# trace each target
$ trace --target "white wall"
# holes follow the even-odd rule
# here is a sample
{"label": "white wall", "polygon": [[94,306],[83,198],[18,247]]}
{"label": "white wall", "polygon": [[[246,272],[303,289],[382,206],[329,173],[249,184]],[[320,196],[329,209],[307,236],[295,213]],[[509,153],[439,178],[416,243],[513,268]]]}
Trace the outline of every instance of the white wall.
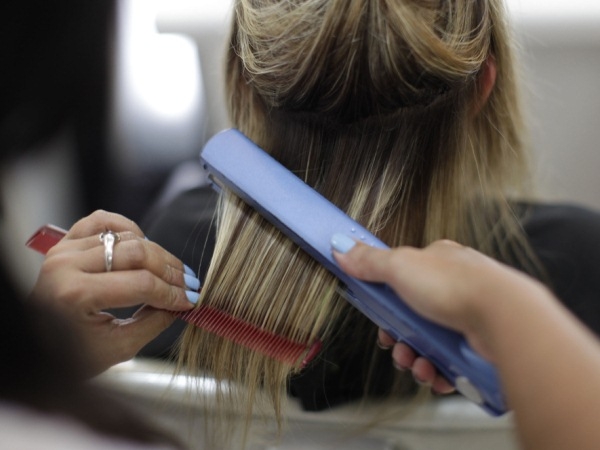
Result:
{"label": "white wall", "polygon": [[542,194],[547,198],[555,200],[572,200],[600,209],[600,178],[596,175],[600,167],[600,152],[597,147],[600,140],[600,53],[600,2],[593,0],[510,0],[509,3],[521,49],[521,59],[526,71],[525,87],[531,120],[532,143],[537,157],[537,172]]}

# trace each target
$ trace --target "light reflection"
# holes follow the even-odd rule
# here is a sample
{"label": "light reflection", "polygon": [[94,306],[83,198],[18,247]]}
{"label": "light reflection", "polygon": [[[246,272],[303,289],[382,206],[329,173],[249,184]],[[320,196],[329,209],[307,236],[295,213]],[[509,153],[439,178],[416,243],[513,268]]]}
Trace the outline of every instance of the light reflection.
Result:
{"label": "light reflection", "polygon": [[122,385],[129,385],[138,387],[145,390],[149,389],[153,389],[162,391],[166,389],[189,392],[190,388],[199,393],[208,394],[215,393],[217,384],[213,378],[207,377],[193,377],[182,375],[175,375],[168,373],[153,372],[136,370],[135,364],[129,368],[122,367],[112,373],[107,374],[107,378],[117,381]]}
{"label": "light reflection", "polygon": [[122,93],[131,98],[130,103],[139,105],[166,120],[175,121],[189,116],[196,109],[201,91],[201,78],[196,46],[189,38],[177,35],[159,34],[156,25],[156,2],[145,0],[130,0],[127,4],[128,11],[123,15],[127,22],[127,26],[123,28],[124,34],[121,38],[122,46],[119,62],[123,68],[126,86]]}
{"label": "light reflection", "polygon": [[598,17],[600,14],[600,3],[596,0],[571,0],[567,2],[564,0],[505,0],[508,9],[517,19],[522,18],[533,19],[545,19],[578,18],[594,16]]}
{"label": "light reflection", "polygon": [[219,390],[229,390],[229,384],[225,381],[218,386],[216,380],[208,376],[197,376],[173,375],[174,367],[166,363],[134,359],[128,362],[119,364],[98,377],[99,382],[119,391],[141,398],[150,399],[159,399],[176,403],[204,404],[214,398]]}

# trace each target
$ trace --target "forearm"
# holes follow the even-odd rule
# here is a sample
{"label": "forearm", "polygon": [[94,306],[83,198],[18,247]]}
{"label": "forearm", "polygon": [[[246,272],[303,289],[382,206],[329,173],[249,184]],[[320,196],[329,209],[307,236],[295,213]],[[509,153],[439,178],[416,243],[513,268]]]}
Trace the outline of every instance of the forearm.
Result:
{"label": "forearm", "polygon": [[485,331],[484,337],[501,375],[508,400],[515,413],[516,423],[524,448],[549,450],[558,449],[597,449],[600,444],[600,427],[598,423],[600,416],[600,347],[596,339],[551,296],[541,289],[536,288],[538,293],[525,289],[522,294],[511,298],[497,299],[494,307],[486,307],[482,320],[482,327]]}

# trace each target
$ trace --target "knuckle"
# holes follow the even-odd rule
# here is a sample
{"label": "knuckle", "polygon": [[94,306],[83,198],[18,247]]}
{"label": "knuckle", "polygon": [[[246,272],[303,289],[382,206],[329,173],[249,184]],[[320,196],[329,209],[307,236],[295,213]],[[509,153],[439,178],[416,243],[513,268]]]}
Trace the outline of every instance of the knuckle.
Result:
{"label": "knuckle", "polygon": [[98,230],[102,229],[103,225],[106,221],[109,215],[107,211],[98,209],[100,210],[96,210],[84,218],[80,219],[71,227],[70,232],[73,236],[87,236],[94,233]]}
{"label": "knuckle", "polygon": [[83,303],[86,301],[86,291],[83,287],[81,283],[73,282],[67,286],[63,286],[59,293],[57,298],[61,299],[69,305],[73,305]]}
{"label": "knuckle", "polygon": [[131,268],[140,268],[145,267],[147,261],[148,255],[147,251],[145,247],[141,241],[133,239],[135,240],[129,240],[123,244],[127,260],[131,266]]}
{"label": "knuckle", "polygon": [[141,298],[145,298],[148,303],[160,308],[169,309],[181,303],[184,294],[182,289],[167,284],[161,279],[148,271],[140,271],[136,280],[138,293]]}
{"label": "knuckle", "polygon": [[82,283],[74,282],[67,285],[55,286],[55,288],[49,297],[51,300],[53,306],[72,317],[82,317],[86,315],[88,311],[93,309],[92,302],[88,297],[87,291]]}
{"label": "knuckle", "polygon": [[51,248],[41,266],[39,273],[40,277],[47,277],[54,273],[55,271],[60,270],[61,267],[64,267],[63,263],[61,253],[49,253],[53,250]]}
{"label": "knuckle", "polygon": [[136,288],[139,293],[145,297],[150,296],[156,291],[156,279],[154,275],[150,272],[146,271],[140,271],[137,276],[136,281]]}
{"label": "knuckle", "polygon": [[97,221],[100,220],[104,220],[109,214],[106,210],[100,209],[98,209],[94,211],[88,216],[89,219]]}
{"label": "knuckle", "polygon": [[172,285],[179,285],[183,286],[184,282],[182,273],[177,271],[170,265],[166,264],[163,273],[163,279],[168,283]]}
{"label": "knuckle", "polygon": [[168,290],[168,294],[166,297],[167,307],[173,307],[181,302],[180,295],[181,290],[177,289],[171,286]]}
{"label": "knuckle", "polygon": [[69,260],[60,253],[54,256],[47,258],[42,265],[39,272],[39,279],[44,280],[44,287],[45,289],[44,298],[51,299],[59,306],[66,302],[69,305],[76,303],[86,292],[81,281],[80,277],[70,277],[73,279],[68,283],[62,282],[64,273],[66,273],[65,266],[66,268]]}
{"label": "knuckle", "polygon": [[82,220],[91,224],[93,229],[98,229],[103,228],[105,224],[109,218],[110,213],[104,210],[99,209],[94,211],[88,216]]}

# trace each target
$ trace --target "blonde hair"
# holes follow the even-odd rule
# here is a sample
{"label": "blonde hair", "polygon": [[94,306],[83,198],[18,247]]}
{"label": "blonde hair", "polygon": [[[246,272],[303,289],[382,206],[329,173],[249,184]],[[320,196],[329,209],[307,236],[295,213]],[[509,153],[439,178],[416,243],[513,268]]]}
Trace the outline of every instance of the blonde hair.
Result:
{"label": "blonde hair", "polygon": [[[501,0],[237,0],[226,69],[228,100],[232,123],[297,175],[390,245],[424,246],[436,239],[449,238],[494,255],[520,255],[526,252],[518,226],[506,198],[529,179],[522,139],[522,122],[509,37]],[[339,345],[355,352],[371,353],[374,340],[357,337],[355,341],[340,343],[336,337],[350,316],[357,335],[373,335],[374,325],[358,315],[339,295],[336,280],[238,198],[227,192],[222,196],[218,216],[216,247],[199,304],[213,306],[286,337],[306,343],[320,337],[326,345]],[[180,345],[180,366],[197,373],[207,373],[220,383],[221,412],[227,410],[226,404],[233,405],[250,419],[258,392],[266,394],[280,421],[287,382],[300,366],[287,365],[191,326],[186,329]],[[476,109],[482,95],[478,77],[489,57],[496,59],[497,71],[496,85],[484,105]],[[214,416],[217,421],[227,419],[229,412]]]}

